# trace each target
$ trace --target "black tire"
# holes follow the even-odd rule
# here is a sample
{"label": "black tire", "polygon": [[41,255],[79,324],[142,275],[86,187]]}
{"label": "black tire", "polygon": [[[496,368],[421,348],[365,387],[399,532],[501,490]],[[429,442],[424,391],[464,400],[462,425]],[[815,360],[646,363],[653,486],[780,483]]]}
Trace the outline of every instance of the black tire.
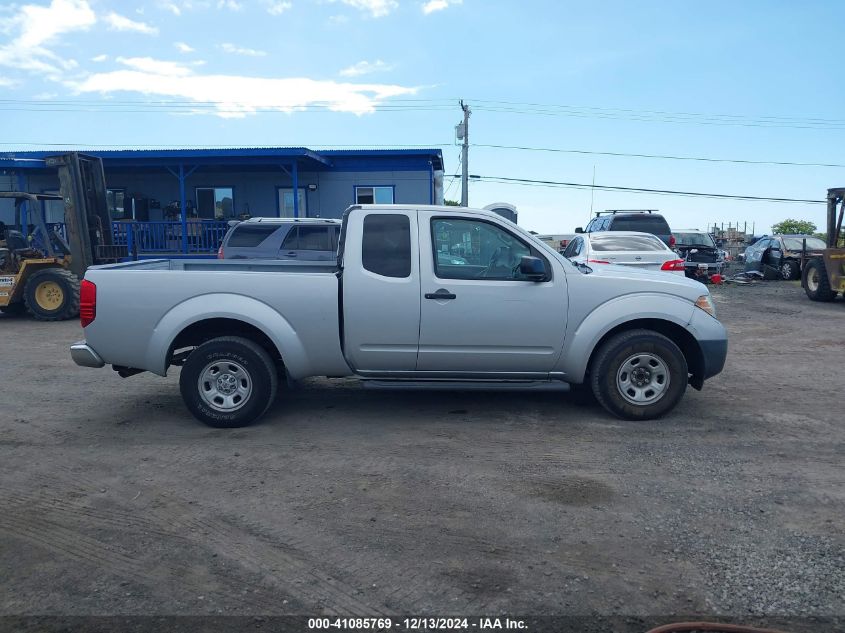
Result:
{"label": "black tire", "polygon": [[[590,383],[597,400],[607,411],[620,418],[628,420],[646,420],[660,417],[675,407],[685,392],[688,381],[688,366],[684,355],[675,343],[665,336],[650,330],[638,329],[619,333],[609,339],[595,352],[590,365]],[[654,358],[658,364],[652,379],[643,386],[636,386],[646,394],[652,391],[652,396],[646,395],[645,404],[635,404],[627,399],[618,383],[618,378],[623,375],[623,366],[639,371],[651,377],[653,368],[647,364]],[[629,364],[630,358],[641,355],[636,364]],[[650,401],[658,390],[663,394]],[[664,382],[660,383],[658,378],[662,373]],[[633,384],[629,389],[635,391]]]}
{"label": "black tire", "polygon": [[[240,337],[219,337],[202,344],[188,356],[180,374],[180,391],[187,408],[197,419],[212,427],[219,428],[236,428],[251,424],[263,415],[275,400],[278,385],[276,368],[269,354],[253,341]],[[206,382],[204,388],[200,386],[200,379],[211,365],[231,362],[230,368],[241,368],[228,376],[245,375],[250,388],[248,395],[232,410],[226,410],[226,405],[220,396],[219,410],[210,404],[219,385]]]}
{"label": "black tire", "polygon": [[780,270],[782,279],[787,280],[795,280],[800,278],[801,276],[799,263],[794,260],[786,260],[781,263]]}
{"label": "black tire", "polygon": [[24,288],[24,302],[28,311],[36,320],[47,321],[55,321],[71,319],[79,316],[80,286],[79,279],[71,272],[62,268],[48,268],[33,273],[28,279]]}
{"label": "black tire", "polygon": [[808,297],[814,301],[831,301],[835,298],[837,293],[831,289],[824,260],[820,258],[815,258],[807,262],[804,269],[803,274],[802,284]]}

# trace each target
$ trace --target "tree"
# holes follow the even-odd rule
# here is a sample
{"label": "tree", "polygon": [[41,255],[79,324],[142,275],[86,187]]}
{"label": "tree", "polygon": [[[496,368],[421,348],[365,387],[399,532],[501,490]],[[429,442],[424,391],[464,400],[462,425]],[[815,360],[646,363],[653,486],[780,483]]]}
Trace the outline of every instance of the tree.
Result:
{"label": "tree", "polygon": [[812,222],[804,220],[787,219],[773,225],[772,226],[772,230],[773,234],[813,234],[817,229],[816,225]]}
{"label": "tree", "polygon": [[460,203],[457,201],[446,199],[445,198],[444,203],[447,206],[460,206]]}

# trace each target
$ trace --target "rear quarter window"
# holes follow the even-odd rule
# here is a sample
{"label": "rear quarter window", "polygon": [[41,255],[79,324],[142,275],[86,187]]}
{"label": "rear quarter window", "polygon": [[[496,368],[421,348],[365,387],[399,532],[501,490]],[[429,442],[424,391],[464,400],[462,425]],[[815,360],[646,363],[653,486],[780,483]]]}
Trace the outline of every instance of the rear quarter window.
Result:
{"label": "rear quarter window", "polygon": [[227,247],[256,247],[276,231],[280,227],[276,226],[257,224],[244,224],[234,227],[227,243]]}
{"label": "rear quarter window", "polygon": [[369,271],[386,277],[405,278],[409,276],[411,271],[411,248],[410,221],[407,215],[391,214],[372,214],[365,217],[363,225],[362,258],[363,267]]}

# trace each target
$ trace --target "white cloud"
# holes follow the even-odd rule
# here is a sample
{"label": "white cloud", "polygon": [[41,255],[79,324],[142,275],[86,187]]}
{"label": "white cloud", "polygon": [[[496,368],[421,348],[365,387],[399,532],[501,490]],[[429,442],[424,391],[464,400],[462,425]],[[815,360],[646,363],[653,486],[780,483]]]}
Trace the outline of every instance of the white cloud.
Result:
{"label": "white cloud", "polygon": [[285,0],[267,0],[265,3],[267,7],[267,11],[272,15],[280,15],[286,11],[290,10],[293,6],[292,2]]}
{"label": "white cloud", "polygon": [[11,87],[16,85],[17,83],[16,81],[10,78],[0,76],[0,87]]}
{"label": "white cloud", "polygon": [[195,49],[183,42],[175,42],[174,45],[181,53],[187,53],[194,52]]}
{"label": "white cloud", "polygon": [[136,32],[149,35],[156,35],[159,30],[155,27],[147,24],[143,22],[135,21],[114,12],[111,12],[103,17],[111,30]]}
{"label": "white cloud", "polygon": [[346,23],[350,20],[346,15],[337,14],[335,15],[331,15],[328,20],[330,24],[335,25],[341,25]]}
{"label": "white cloud", "polygon": [[140,71],[161,76],[184,76],[190,74],[190,69],[181,63],[172,61],[158,60],[148,57],[136,57],[130,58],[118,57],[116,61],[134,70]]}
{"label": "white cloud", "polygon": [[220,48],[227,53],[254,57],[267,56],[266,52],[254,49],[241,47],[235,45],[231,43],[221,43]]}
{"label": "white cloud", "polygon": [[172,2],[165,2],[160,4],[161,7],[166,10],[171,12],[174,16],[180,16],[182,12],[180,7],[176,4]]}
{"label": "white cloud", "polygon": [[91,58],[91,61],[98,63],[104,62],[108,60],[109,58],[110,57],[106,54],[101,54]]}
{"label": "white cloud", "polygon": [[[346,5],[362,11],[367,12],[374,18],[383,17],[387,15],[392,11],[399,7],[398,0],[339,0],[341,2]],[[336,3],[337,0],[329,0]]]}
{"label": "white cloud", "polygon": [[339,74],[345,77],[354,77],[381,72],[386,72],[393,69],[395,65],[386,63],[378,58],[375,62],[363,61],[358,62],[340,71]]}
{"label": "white cloud", "polygon": [[443,10],[451,6],[462,4],[462,0],[429,0],[422,5],[422,12],[427,15],[439,11]]}
{"label": "white cloud", "polygon": [[234,11],[239,11],[243,9],[243,4],[234,0],[218,0],[217,7],[219,9],[225,8]]}
{"label": "white cloud", "polygon": [[55,74],[73,68],[77,65],[75,61],[55,54],[46,47],[64,33],[87,29],[96,22],[96,15],[86,0],[52,0],[48,6],[26,5],[18,7],[11,17],[3,20],[4,32],[17,32],[17,37],[0,47],[0,65],[10,66],[17,69],[49,74]]}
{"label": "white cloud", "polygon": [[[239,118],[265,110],[291,113],[309,106],[322,105],[332,111],[353,113],[359,115],[373,112],[376,105],[392,97],[415,94],[418,88],[386,84],[360,84],[297,78],[267,78],[212,74],[197,74],[191,69],[178,63],[147,58],[130,58],[119,60],[129,68],[119,70],[92,74],[79,81],[65,81],[77,94],[98,93],[106,97],[116,93],[132,93],[161,97],[170,97],[198,102],[215,104],[214,114],[224,118]],[[197,107],[196,113],[209,111]]]}

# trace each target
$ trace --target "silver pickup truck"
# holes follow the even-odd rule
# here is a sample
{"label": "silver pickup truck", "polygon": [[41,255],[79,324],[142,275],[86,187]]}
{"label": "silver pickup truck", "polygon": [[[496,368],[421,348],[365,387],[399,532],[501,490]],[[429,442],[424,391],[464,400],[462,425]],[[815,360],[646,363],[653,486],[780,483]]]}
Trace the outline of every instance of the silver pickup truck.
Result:
{"label": "silver pickup truck", "polygon": [[165,377],[170,366],[181,365],[180,388],[186,406],[197,419],[216,427],[240,427],[260,418],[275,400],[279,381],[318,376],[358,376],[366,386],[453,389],[561,389],[586,383],[606,410],[624,419],[647,419],[662,415],[679,403],[688,383],[697,389],[724,367],[728,341],[705,285],[682,277],[609,265],[592,267],[574,264],[517,226],[491,212],[431,206],[368,205],[351,207],[345,212],[336,262],[295,263],[269,260],[161,260],[90,267],[82,283],[80,313],[86,339],[71,346],[73,361],[88,368],[110,365],[124,377],[146,370]]}

